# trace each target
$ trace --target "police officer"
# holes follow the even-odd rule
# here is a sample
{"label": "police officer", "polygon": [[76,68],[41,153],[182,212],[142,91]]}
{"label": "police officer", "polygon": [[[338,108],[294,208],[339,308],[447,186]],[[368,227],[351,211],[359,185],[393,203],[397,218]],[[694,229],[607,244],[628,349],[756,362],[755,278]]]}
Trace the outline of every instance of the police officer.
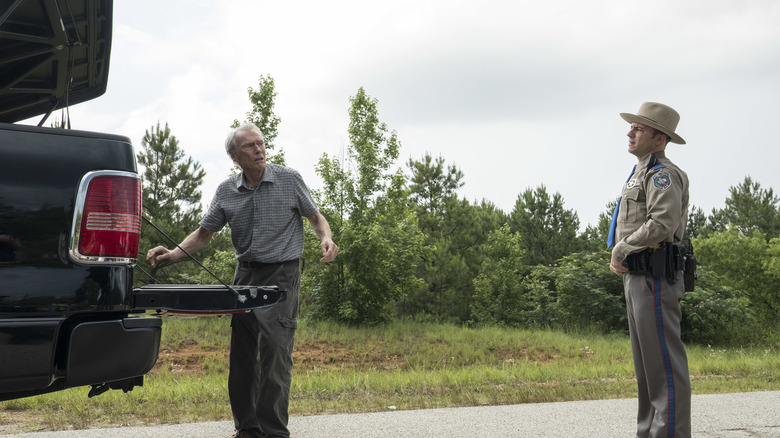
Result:
{"label": "police officer", "polygon": [[637,438],[662,437],[691,437],[690,409],[691,391],[686,351],[680,333],[681,310],[679,305],[684,293],[682,267],[676,245],[682,242],[687,221],[689,184],[687,175],[665,156],[667,142],[686,144],[675,132],[680,116],[674,109],[659,103],[647,102],[642,104],[637,114],[621,113],[621,117],[630,123],[628,150],[638,161],[624,187],[613,217],[608,246],[613,246],[610,269],[623,279],[634,365],[638,386]]}

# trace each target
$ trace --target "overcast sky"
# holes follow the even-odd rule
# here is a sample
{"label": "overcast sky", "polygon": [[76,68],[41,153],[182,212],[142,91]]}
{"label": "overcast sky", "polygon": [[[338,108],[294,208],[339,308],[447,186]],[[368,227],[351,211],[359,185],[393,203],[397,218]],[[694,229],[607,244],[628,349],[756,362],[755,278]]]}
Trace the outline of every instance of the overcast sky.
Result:
{"label": "overcast sky", "polygon": [[523,190],[545,185],[549,194],[561,193],[567,209],[577,211],[582,226],[595,223],[609,201],[615,200],[636,158],[626,153],[628,124],[619,117],[620,112],[636,112],[643,101],[663,102],[682,114],[677,131],[689,144],[670,144],[666,154],[689,175],[691,202],[707,211],[723,207],[729,189],[749,175],[763,187],[780,190],[777,125],[780,120],[780,3],[776,0],[549,0],[525,1],[395,0],[391,1],[115,0],[112,54],[107,94],[94,101],[71,107],[72,127],[128,135],[139,150],[144,132],[158,122],[168,123],[186,153],[202,164],[207,173],[203,194],[204,207],[210,202],[217,184],[228,175],[232,164],[222,148],[231,121],[243,118],[250,107],[246,88],[256,88],[260,75],[272,75],[277,87],[276,113],[281,119],[276,145],[284,150],[288,165],[300,171],[311,188],[322,186],[313,166],[324,153],[334,156],[347,147],[349,99],[361,87],[378,102],[379,119],[397,133],[402,146],[399,166],[428,152],[458,166],[465,175],[461,196],[475,202],[486,198],[508,213]]}

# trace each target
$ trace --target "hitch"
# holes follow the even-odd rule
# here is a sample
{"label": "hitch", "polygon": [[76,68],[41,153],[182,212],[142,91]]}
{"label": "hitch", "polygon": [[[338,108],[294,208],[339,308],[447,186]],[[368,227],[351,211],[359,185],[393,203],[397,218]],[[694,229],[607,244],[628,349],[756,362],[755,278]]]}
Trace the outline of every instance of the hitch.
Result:
{"label": "hitch", "polygon": [[132,378],[123,380],[99,384],[100,385],[92,385],[88,395],[89,399],[102,394],[110,390],[117,390],[121,389],[124,393],[126,393],[132,390],[137,386],[143,386],[143,376],[137,376]]}

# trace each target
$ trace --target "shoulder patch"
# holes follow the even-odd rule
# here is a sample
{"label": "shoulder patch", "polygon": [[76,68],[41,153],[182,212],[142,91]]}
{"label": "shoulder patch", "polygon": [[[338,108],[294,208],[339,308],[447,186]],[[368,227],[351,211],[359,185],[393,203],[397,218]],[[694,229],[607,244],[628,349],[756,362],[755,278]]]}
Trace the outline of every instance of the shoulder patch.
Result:
{"label": "shoulder patch", "polygon": [[672,181],[670,177],[669,172],[660,172],[653,176],[653,183],[655,188],[659,190],[665,190],[672,186]]}

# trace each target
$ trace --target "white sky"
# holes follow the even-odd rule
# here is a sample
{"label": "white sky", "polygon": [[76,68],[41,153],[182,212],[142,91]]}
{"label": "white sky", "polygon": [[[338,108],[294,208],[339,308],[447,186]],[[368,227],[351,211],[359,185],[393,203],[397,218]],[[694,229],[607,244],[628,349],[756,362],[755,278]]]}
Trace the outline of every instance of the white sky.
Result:
{"label": "white sky", "polygon": [[608,202],[616,198],[636,158],[627,153],[627,125],[617,113],[636,112],[643,101],[658,101],[674,107],[682,116],[677,131],[689,144],[683,146],[670,144],[666,154],[690,175],[692,203],[706,210],[723,207],[730,186],[738,185],[748,174],[765,188],[780,189],[780,174],[775,167],[780,155],[774,130],[780,119],[780,2],[773,0],[549,0],[527,1],[395,0],[391,1],[115,0],[113,45],[107,94],[70,109],[73,128],[128,135],[139,150],[143,133],[158,122],[167,123],[185,151],[206,168],[203,205],[209,204],[217,184],[227,176],[232,165],[222,146],[232,120],[243,120],[250,107],[246,90],[268,73],[276,80],[276,113],[281,119],[276,145],[285,151],[288,165],[300,171],[311,188],[322,186],[314,168],[322,154],[337,155],[347,144],[349,100],[361,86],[379,102],[379,119],[396,131],[402,145],[399,166],[428,152],[458,166],[465,174],[461,196],[473,201],[487,198],[509,214],[520,192],[544,184],[549,194],[560,192],[567,208],[577,211],[582,226],[595,223]]}

